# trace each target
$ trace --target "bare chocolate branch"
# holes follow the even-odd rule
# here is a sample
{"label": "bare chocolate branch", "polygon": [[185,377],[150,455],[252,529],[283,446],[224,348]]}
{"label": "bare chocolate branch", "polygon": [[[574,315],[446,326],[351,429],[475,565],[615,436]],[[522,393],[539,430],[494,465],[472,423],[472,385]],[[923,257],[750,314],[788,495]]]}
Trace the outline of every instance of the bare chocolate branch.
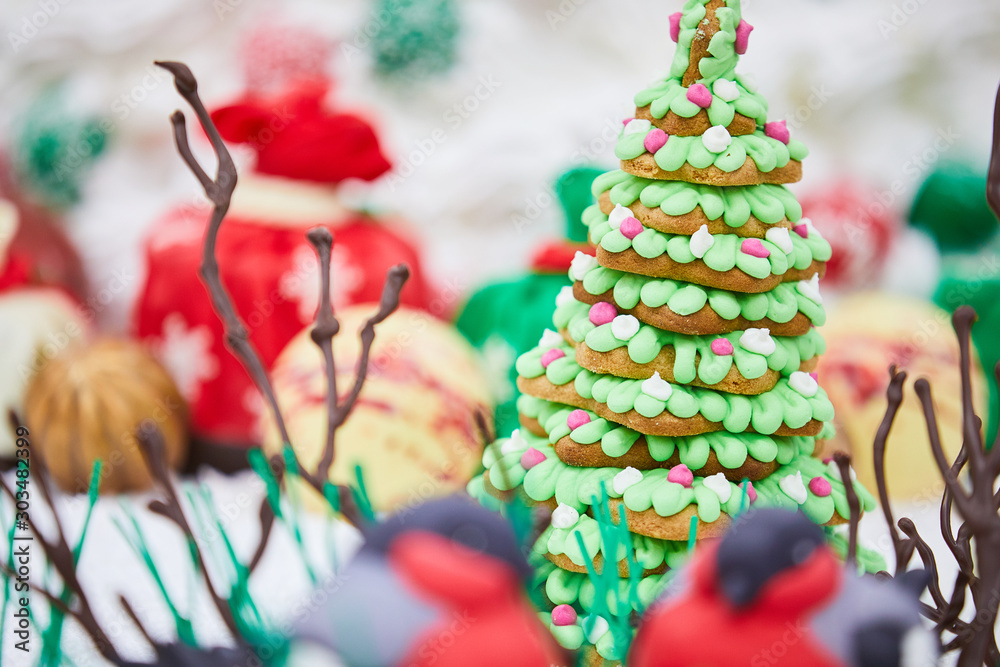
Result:
{"label": "bare chocolate branch", "polygon": [[851,477],[851,471],[850,467],[851,461],[850,457],[842,452],[836,452],[833,457],[838,468],[844,487],[849,509],[849,538],[846,562],[853,564],[857,562],[858,530],[861,514],[861,505]]}
{"label": "bare chocolate branch", "polygon": [[228,211],[238,175],[233,160],[197,91],[197,82],[187,65],[175,62],[155,62],[174,76],[176,89],[192,108],[209,138],[217,157],[218,163],[215,180],[210,178],[194,156],[189,146],[183,112],[175,112],[171,117],[178,152],[202,185],[207,197],[213,204],[214,208],[205,237],[201,269],[201,274],[210,294],[213,305],[224,326],[227,345],[240,360],[262,392],[270,408],[283,442],[289,442],[288,432],[267,372],[254,347],[249,343],[248,334],[221,279],[215,250],[220,227]]}

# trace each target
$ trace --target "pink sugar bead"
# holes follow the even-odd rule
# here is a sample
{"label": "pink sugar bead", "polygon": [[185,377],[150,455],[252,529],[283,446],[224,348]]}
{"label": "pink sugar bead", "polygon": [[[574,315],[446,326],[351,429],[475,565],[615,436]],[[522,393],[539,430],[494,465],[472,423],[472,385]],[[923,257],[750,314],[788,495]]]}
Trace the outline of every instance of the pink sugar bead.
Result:
{"label": "pink sugar bead", "polygon": [[713,353],[719,356],[728,356],[734,354],[734,349],[732,343],[728,340],[724,338],[717,338],[711,342],[711,349]]}
{"label": "pink sugar bead", "polygon": [[675,42],[679,42],[680,24],[682,17],[682,12],[677,12],[669,16],[670,26],[670,37]]}
{"label": "pink sugar bead", "polygon": [[813,379],[818,381],[818,373],[814,371],[815,372],[810,372],[809,374]]}
{"label": "pink sugar bead", "polygon": [[755,239],[744,239],[741,245],[742,252],[749,255],[760,258],[766,258],[771,254],[762,244],[760,240],[753,238]]}
{"label": "pink sugar bead", "polygon": [[832,491],[832,487],[829,481],[822,477],[818,477],[818,476],[811,479],[809,483],[809,490],[815,495],[819,497],[827,497],[831,495]]}
{"label": "pink sugar bead", "polygon": [[545,461],[546,459],[545,455],[534,447],[531,447],[523,453],[520,462],[521,466],[526,470],[529,470],[534,467]]}
{"label": "pink sugar bead", "polygon": [[629,122],[630,122],[635,119],[630,117],[628,118],[624,118],[622,122],[623,124],[623,126],[627,126]]}
{"label": "pink sugar bead", "polygon": [[781,121],[776,121],[765,123],[765,135],[779,141],[787,145],[790,140],[790,133],[787,127],[787,122],[783,120]]}
{"label": "pink sugar bead", "polygon": [[711,106],[713,98],[712,94],[707,87],[703,84],[698,83],[691,86],[687,89],[687,99],[691,102],[704,109]]}
{"label": "pink sugar bead", "polygon": [[587,424],[591,421],[590,417],[583,409],[573,410],[567,418],[567,426],[573,430]]}
{"label": "pink sugar bead", "polygon": [[628,217],[623,220],[620,226],[619,230],[622,234],[624,236],[630,240],[632,240],[644,231],[644,228],[640,222],[634,217]]}
{"label": "pink sugar bead", "polygon": [[541,363],[543,368],[547,368],[553,362],[565,356],[565,353],[562,349],[554,348],[546,351],[541,358]]}
{"label": "pink sugar bead", "polygon": [[[757,499],[757,493],[753,486],[752,482],[748,481],[745,482],[746,488],[746,492],[749,503],[754,503]],[[742,483],[739,485],[742,490],[744,488],[744,484]]]}
{"label": "pink sugar bead", "polygon": [[748,46],[750,33],[753,31],[754,27],[743,19],[742,18],[736,29],[735,50],[738,55],[742,55],[746,53]]}
{"label": "pink sugar bead", "polygon": [[612,322],[618,314],[617,309],[611,304],[607,302],[598,302],[591,307],[589,311],[589,320],[596,326],[600,326]]}
{"label": "pink sugar bead", "polygon": [[793,227],[793,231],[803,238],[808,238],[809,234],[809,230],[807,224],[800,224]]}
{"label": "pink sugar bead", "polygon": [[685,464],[680,464],[670,469],[668,473],[668,481],[682,485],[685,487],[690,488],[693,482],[694,476],[691,470]]}
{"label": "pink sugar bead", "polygon": [[556,606],[552,611],[551,616],[553,625],[558,626],[566,626],[575,625],[577,621],[577,612],[569,605],[564,604]]}
{"label": "pink sugar bead", "polygon": [[667,143],[668,139],[667,133],[661,129],[655,128],[646,135],[644,142],[644,148],[650,153],[654,154]]}

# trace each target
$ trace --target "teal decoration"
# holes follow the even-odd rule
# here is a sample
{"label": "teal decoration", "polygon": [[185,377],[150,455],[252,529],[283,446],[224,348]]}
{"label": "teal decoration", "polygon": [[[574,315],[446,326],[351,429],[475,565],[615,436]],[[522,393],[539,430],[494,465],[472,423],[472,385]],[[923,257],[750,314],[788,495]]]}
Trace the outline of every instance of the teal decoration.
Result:
{"label": "teal decoration", "polygon": [[[1000,390],[994,369],[1000,361],[1000,270],[997,266],[997,254],[992,254],[993,269],[990,275],[982,276],[982,269],[987,267],[986,260],[972,262],[971,267],[965,270],[953,268],[946,272],[934,296],[935,303],[950,313],[962,305],[970,305],[976,310],[979,320],[972,330],[972,341],[978,353],[989,387],[989,408],[986,435],[996,433],[1000,423]],[[993,442],[993,437],[986,437],[987,442]],[[970,268],[976,266],[982,267],[978,269]]]}
{"label": "teal decoration", "polygon": [[456,61],[457,39],[460,29],[457,4],[454,0],[376,0],[372,18],[359,35],[370,36],[376,74],[379,78],[396,80],[424,78],[449,71]]}
{"label": "teal decoration", "polygon": [[490,369],[496,372],[495,390],[498,406],[495,414],[497,434],[504,437],[518,426],[515,359],[536,345],[544,329],[552,327],[552,308],[560,289],[571,284],[567,275],[570,260],[577,249],[585,249],[587,231],[581,221],[583,210],[594,202],[590,189],[592,181],[604,171],[590,167],[579,167],[566,172],[556,182],[555,191],[561,205],[565,223],[564,241],[542,247],[536,254],[533,269],[526,275],[485,286],[473,294],[458,315],[456,326],[482,353]]}
{"label": "teal decoration", "polygon": [[14,124],[17,141],[13,148],[13,161],[20,183],[43,203],[52,208],[64,208],[79,202],[81,180],[95,160],[101,155],[106,147],[111,120],[94,117],[81,117],[74,114],[60,89],[52,87],[33,101]]}
{"label": "teal decoration", "polygon": [[941,165],[928,177],[919,190],[909,215],[910,224],[929,233],[943,251],[962,251],[973,250],[988,242],[998,231],[997,219],[989,207],[985,196],[987,184],[986,174],[960,162]]}

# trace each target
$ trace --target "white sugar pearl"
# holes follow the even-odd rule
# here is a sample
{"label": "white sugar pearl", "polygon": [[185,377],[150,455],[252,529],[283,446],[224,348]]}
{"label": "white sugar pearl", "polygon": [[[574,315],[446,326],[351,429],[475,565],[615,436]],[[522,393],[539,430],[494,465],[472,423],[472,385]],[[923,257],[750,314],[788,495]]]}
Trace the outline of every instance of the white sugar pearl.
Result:
{"label": "white sugar pearl", "polygon": [[823,300],[819,285],[819,276],[816,272],[809,281],[802,280],[797,283],[797,291],[810,300],[818,304],[822,304]]}
{"label": "white sugar pearl", "polygon": [[744,331],[739,340],[741,346],[748,351],[767,356],[774,353],[776,349],[776,345],[770,334],[769,329],[765,328],[751,328]]}
{"label": "white sugar pearl", "polygon": [[558,307],[567,305],[576,301],[575,300],[572,286],[563,286],[560,290],[556,298],[556,306]]}
{"label": "white sugar pearl", "polygon": [[646,119],[634,119],[624,126],[624,135],[638,134],[642,134],[644,135],[652,129],[652,122]]}
{"label": "white sugar pearl", "polygon": [[615,338],[622,341],[628,341],[639,332],[640,324],[638,319],[631,315],[626,314],[615,317],[611,324],[611,331]]}
{"label": "white sugar pearl", "polygon": [[788,228],[775,227],[768,230],[765,235],[766,240],[772,243],[780,249],[784,253],[789,255],[794,249]]}
{"label": "white sugar pearl", "polygon": [[538,345],[541,349],[545,350],[560,346],[565,342],[562,335],[550,329],[545,329],[541,337]]}
{"label": "white sugar pearl", "polygon": [[614,209],[609,215],[609,224],[614,229],[619,229],[623,220],[629,217],[634,217],[632,211],[628,208],[621,205],[617,204]]}
{"label": "white sugar pearl", "polygon": [[652,377],[645,380],[641,385],[641,392],[653,398],[661,401],[665,401],[669,399],[673,391],[672,387],[667,381],[663,380],[658,372],[655,372]]}
{"label": "white sugar pearl", "polygon": [[811,398],[817,394],[819,387],[818,382],[808,373],[800,371],[795,371],[789,376],[788,384],[791,388],[801,395],[807,398]]}
{"label": "white sugar pearl", "polygon": [[808,498],[808,492],[802,479],[801,472],[797,472],[793,475],[788,475],[782,478],[779,482],[779,487],[787,496],[800,505],[806,502]]}
{"label": "white sugar pearl", "polygon": [[693,255],[697,258],[702,259],[708,251],[714,244],[715,240],[714,236],[709,232],[707,224],[703,224],[691,237],[690,242],[690,249]]}
{"label": "white sugar pearl", "polygon": [[587,634],[587,639],[590,644],[596,645],[599,640],[610,630],[610,626],[607,620],[600,616],[592,615],[585,619],[583,628],[586,628],[588,620],[593,618],[593,623],[591,629]]}
{"label": "white sugar pearl", "polygon": [[718,79],[713,86],[713,91],[715,95],[724,101],[729,102],[733,102],[739,97],[740,93],[734,81],[726,79]]}
{"label": "white sugar pearl", "polygon": [[707,130],[702,136],[702,141],[706,149],[713,153],[721,153],[728,149],[732,142],[732,137],[725,127],[718,125]]}
{"label": "white sugar pearl", "polygon": [[629,488],[642,481],[643,477],[642,472],[631,466],[625,468],[615,475],[612,481],[612,485],[615,493],[620,496]]}
{"label": "white sugar pearl", "polygon": [[732,495],[732,485],[722,472],[703,478],[703,485],[712,491],[718,496],[720,503],[725,503],[729,501]]}
{"label": "white sugar pearl", "polygon": [[579,512],[571,506],[560,503],[552,513],[551,524],[555,529],[569,529],[576,525],[579,520],[580,516]]}
{"label": "white sugar pearl", "polygon": [[510,435],[508,440],[501,446],[501,453],[505,455],[525,451],[528,447],[527,442],[520,432],[520,429],[515,429]]}
{"label": "white sugar pearl", "polygon": [[570,272],[570,277],[576,280],[583,280],[584,276],[592,269],[597,266],[597,261],[595,257],[581,251],[577,251],[571,263]]}

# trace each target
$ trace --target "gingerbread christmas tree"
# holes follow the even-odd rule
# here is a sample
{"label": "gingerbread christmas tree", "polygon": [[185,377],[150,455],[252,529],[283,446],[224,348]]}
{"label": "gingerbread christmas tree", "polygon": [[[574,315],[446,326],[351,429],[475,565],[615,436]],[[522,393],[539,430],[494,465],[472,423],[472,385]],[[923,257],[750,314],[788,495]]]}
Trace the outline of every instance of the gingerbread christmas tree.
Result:
{"label": "gingerbread christmas tree", "polygon": [[[626,120],[615,149],[621,168],[597,177],[592,190],[598,201],[583,214],[597,258],[579,252],[569,273],[573,283],[558,296],[551,330],[517,362],[521,428],[486,452],[484,474],[470,485],[470,493],[484,499],[522,497],[553,510],[552,523],[534,546],[545,562],[545,596],[552,605],[551,628],[566,647],[593,644],[601,659],[622,660],[622,648],[605,622],[584,621],[595,609],[595,590],[586,570],[600,571],[613,559],[634,607],[648,604],[684,557],[690,542],[720,536],[740,513],[755,505],[798,508],[817,523],[831,527],[849,521],[848,495],[835,464],[817,459],[820,441],[832,433],[833,408],[813,371],[825,344],[816,329],[826,318],[818,287],[831,247],[810,224],[786,184],[799,181],[807,148],[792,137],[784,121],[768,120],[768,104],[750,78],[735,71],[753,28],[741,16],[740,0],[690,0],[671,18],[670,33],[678,47],[668,76],[635,95],[635,116]],[[626,522],[632,544],[609,549],[595,518],[599,504],[610,508],[614,520]],[[855,484],[863,509],[875,506],[871,495]],[[628,580],[631,568],[643,568],[638,586]]]}

